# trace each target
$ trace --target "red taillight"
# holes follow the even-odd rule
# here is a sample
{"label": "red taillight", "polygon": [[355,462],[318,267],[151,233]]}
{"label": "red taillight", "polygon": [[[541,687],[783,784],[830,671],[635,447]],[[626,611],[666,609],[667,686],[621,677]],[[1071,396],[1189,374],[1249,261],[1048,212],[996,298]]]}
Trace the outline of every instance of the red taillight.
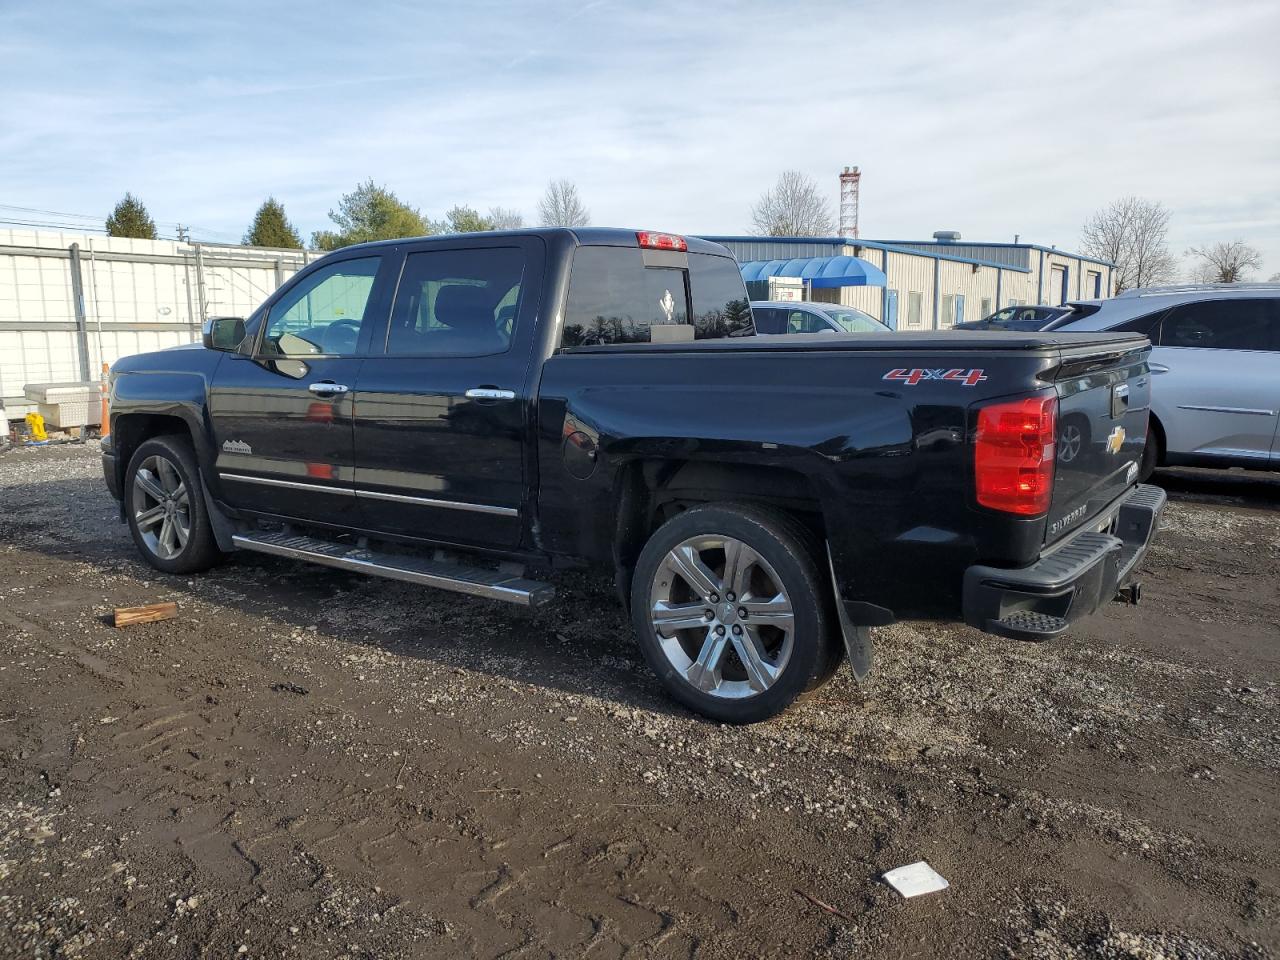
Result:
{"label": "red taillight", "polygon": [[684,237],[662,233],[638,232],[636,236],[640,247],[644,248],[677,251],[687,252],[687,243]]}
{"label": "red taillight", "polygon": [[1013,401],[991,404],[979,410],[974,456],[977,503],[990,508],[1022,515],[1034,515],[1046,512],[1050,505],[1054,475],[1054,457],[1058,400],[1055,395],[1042,395]]}

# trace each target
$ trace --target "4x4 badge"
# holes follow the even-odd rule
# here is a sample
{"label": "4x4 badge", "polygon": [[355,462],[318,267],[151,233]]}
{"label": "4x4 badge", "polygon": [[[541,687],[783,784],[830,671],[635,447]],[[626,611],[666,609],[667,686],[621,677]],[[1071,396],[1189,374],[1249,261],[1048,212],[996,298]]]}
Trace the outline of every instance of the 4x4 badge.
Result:
{"label": "4x4 badge", "polygon": [[1112,454],[1119,454],[1126,438],[1126,431],[1122,426],[1116,425],[1108,437],[1106,447],[1108,452]]}
{"label": "4x4 badge", "polygon": [[946,381],[971,387],[988,379],[983,369],[917,369],[896,368],[886,373],[881,379],[887,381],[900,381],[909,386],[915,386],[924,381]]}

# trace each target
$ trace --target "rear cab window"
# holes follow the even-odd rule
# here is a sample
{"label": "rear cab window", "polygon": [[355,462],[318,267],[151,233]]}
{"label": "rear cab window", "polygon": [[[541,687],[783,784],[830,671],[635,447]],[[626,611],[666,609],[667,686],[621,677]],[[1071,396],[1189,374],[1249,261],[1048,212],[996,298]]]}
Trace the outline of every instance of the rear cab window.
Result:
{"label": "rear cab window", "polygon": [[730,256],[610,246],[582,246],[574,255],[561,347],[678,342],[754,335],[751,309],[737,263]]}

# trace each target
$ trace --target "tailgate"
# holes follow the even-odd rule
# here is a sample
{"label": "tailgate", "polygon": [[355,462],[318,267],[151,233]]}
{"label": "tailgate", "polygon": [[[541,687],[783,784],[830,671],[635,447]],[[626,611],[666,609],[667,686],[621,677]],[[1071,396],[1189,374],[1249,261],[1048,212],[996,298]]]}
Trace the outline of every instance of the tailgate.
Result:
{"label": "tailgate", "polygon": [[1145,442],[1150,404],[1151,378],[1147,362],[1151,345],[1142,337],[1131,342],[1062,350],[1054,382],[1059,399],[1054,488],[1044,536],[1046,546],[1085,527],[1136,482]]}

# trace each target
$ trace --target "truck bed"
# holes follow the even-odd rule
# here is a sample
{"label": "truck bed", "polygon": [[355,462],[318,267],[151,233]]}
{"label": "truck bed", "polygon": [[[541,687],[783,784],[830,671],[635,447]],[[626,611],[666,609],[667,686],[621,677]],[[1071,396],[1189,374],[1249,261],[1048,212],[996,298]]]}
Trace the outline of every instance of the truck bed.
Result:
{"label": "truck bed", "polygon": [[997,331],[985,332],[907,331],[890,334],[856,334],[824,333],[804,335],[767,335],[726,339],[660,343],[595,345],[564,348],[563,353],[674,352],[783,351],[787,352],[838,351],[896,353],[904,351],[971,351],[975,352],[1046,351],[1115,345],[1119,348],[1135,349],[1147,340],[1142,335],[1102,331],[1075,333],[1049,332]]}

